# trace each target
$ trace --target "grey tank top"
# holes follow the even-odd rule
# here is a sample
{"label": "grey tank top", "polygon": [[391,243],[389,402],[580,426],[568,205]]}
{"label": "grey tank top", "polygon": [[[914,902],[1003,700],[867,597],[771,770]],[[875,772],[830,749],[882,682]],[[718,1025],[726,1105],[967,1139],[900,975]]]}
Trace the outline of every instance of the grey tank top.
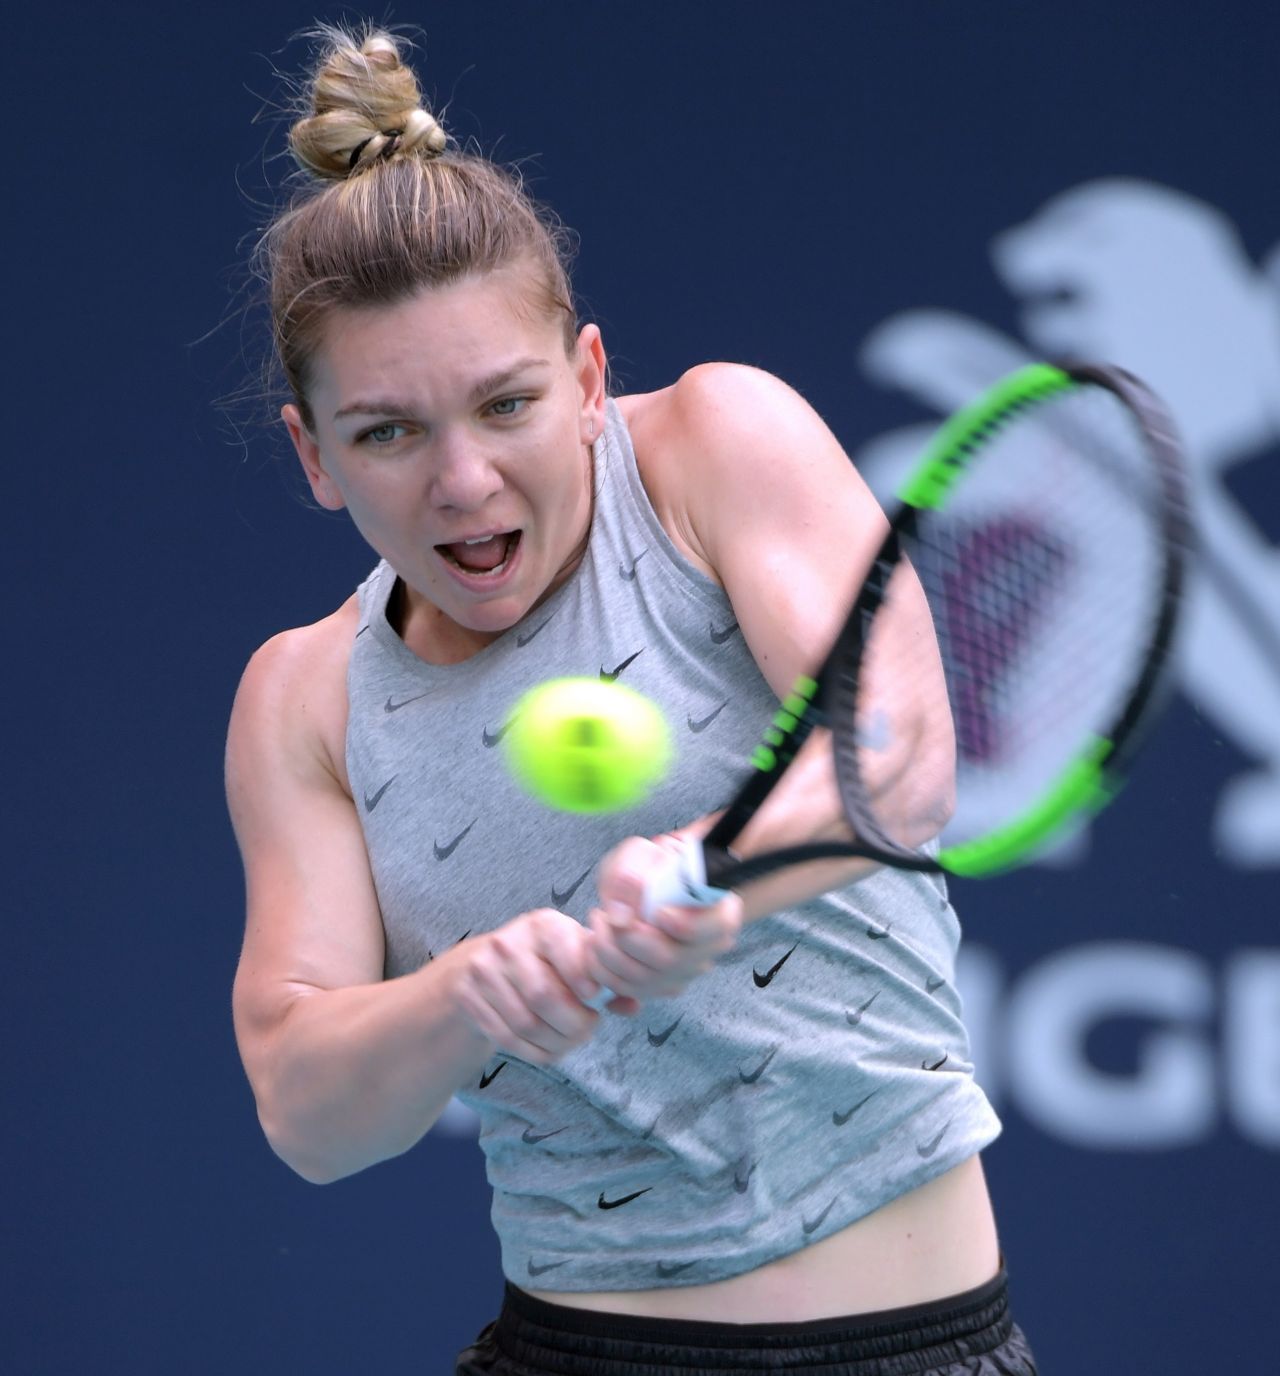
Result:
{"label": "grey tank top", "polygon": [[[567,1292],[704,1284],[748,1271],[823,1239],[986,1147],[1001,1126],[974,1077],[953,974],[960,928],[940,879],[882,870],[848,888],[747,925],[734,949],[678,998],[649,1002],[634,1019],[604,1014],[593,1039],[547,1069],[500,1054],[457,1096],[478,1113],[505,1276],[522,1287]],[[691,822],[727,802],[777,702],[746,647],[725,592],[680,555],[649,504],[620,411],[610,402],[606,431],[594,450],[596,496],[589,547],[574,576],[524,619],[465,663],[425,664],[402,643],[385,615],[396,574],[382,562],[359,589],[360,619],[350,658],[347,763],[385,927],[387,978],[413,971],[456,943],[547,905],[583,921],[596,901],[594,866],[624,834],[655,835]],[[672,772],[643,804],[618,818],[556,814],[524,796],[508,776],[499,746],[513,702],[531,685],[554,676],[614,675],[660,703],[678,739]]]}

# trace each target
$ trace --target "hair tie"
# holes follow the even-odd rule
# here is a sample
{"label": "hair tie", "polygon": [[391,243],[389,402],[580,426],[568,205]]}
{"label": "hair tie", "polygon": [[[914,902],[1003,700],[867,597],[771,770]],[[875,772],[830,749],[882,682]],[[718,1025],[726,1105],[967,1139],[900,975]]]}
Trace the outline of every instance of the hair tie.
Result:
{"label": "hair tie", "polygon": [[348,167],[350,171],[354,171],[361,156],[369,144],[377,137],[383,137],[387,139],[387,143],[378,151],[378,156],[385,159],[390,157],[396,150],[404,130],[400,127],[380,131],[370,136],[355,146],[350,155]]}

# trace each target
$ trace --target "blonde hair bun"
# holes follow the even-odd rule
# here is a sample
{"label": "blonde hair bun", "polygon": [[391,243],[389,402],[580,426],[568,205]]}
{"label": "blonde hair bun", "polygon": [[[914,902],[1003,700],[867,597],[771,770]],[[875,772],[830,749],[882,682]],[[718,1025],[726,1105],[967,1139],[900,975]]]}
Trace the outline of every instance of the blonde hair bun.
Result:
{"label": "blonde hair bun", "polygon": [[326,45],[308,89],[309,114],[298,120],[290,130],[289,145],[299,163],[318,177],[340,181],[382,159],[404,154],[433,157],[445,150],[448,136],[430,111],[423,107],[419,85],[395,38],[383,30],[371,30],[360,36],[338,28],[325,27],[317,32]]}

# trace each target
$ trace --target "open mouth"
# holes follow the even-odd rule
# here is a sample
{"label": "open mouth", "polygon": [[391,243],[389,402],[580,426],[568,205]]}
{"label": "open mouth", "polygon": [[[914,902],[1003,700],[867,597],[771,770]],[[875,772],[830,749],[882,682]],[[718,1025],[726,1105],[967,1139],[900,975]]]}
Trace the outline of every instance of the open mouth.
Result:
{"label": "open mouth", "polygon": [[471,576],[497,576],[502,572],[519,545],[522,531],[516,530],[435,546],[437,552],[447,561]]}

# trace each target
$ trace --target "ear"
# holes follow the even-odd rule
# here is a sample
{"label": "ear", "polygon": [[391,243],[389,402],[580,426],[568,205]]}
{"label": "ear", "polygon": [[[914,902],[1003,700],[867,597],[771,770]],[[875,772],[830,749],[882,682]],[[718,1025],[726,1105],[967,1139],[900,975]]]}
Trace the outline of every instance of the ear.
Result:
{"label": "ear", "polygon": [[318,444],[303,423],[299,409],[295,404],[290,403],[282,407],[281,416],[302,466],[316,501],[324,508],[333,511],[341,510],[345,505],[345,500],[340,490],[324,469]]}
{"label": "ear", "polygon": [[599,327],[589,323],[580,330],[577,343],[576,373],[581,395],[581,408],[580,419],[583,443],[589,445],[603,434],[605,419],[607,363]]}

